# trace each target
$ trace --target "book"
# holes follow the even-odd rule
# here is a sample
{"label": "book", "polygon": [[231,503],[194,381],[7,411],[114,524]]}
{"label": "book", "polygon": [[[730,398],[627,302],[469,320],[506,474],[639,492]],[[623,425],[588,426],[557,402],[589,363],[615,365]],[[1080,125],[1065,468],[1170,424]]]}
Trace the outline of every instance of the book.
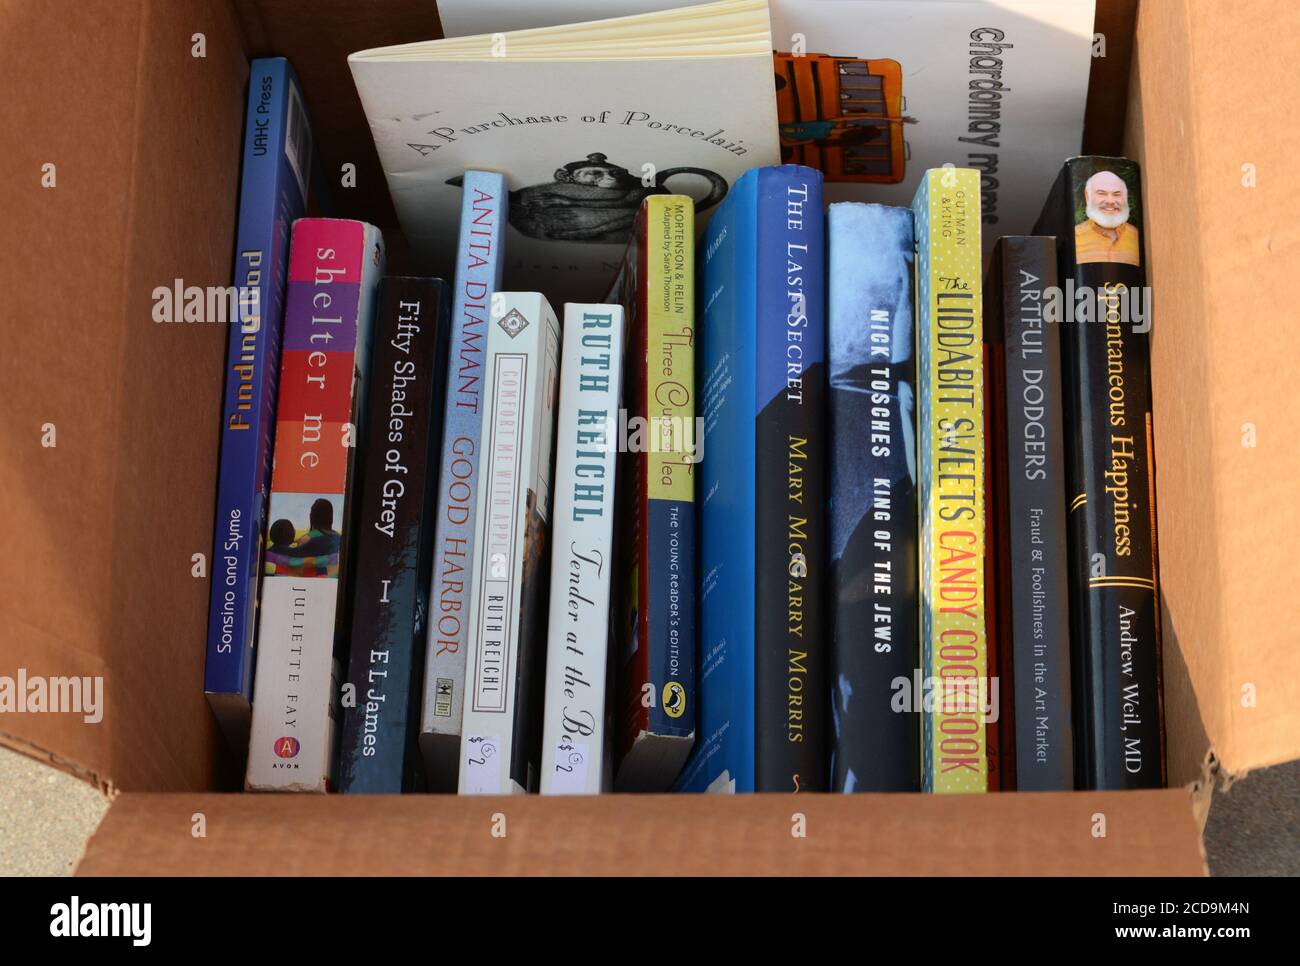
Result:
{"label": "book", "polygon": [[789,792],[826,790],[826,622],[825,415],[825,224],[820,173],[800,165],[759,168],[744,175],[707,229],[700,272],[704,303],[700,381],[704,430],[701,471],[698,741],[677,785],[684,791]]}
{"label": "book", "polygon": [[495,794],[536,791],[541,761],[542,688],[546,663],[547,594],[550,557],[548,546],[559,355],[559,323],[547,300],[538,293],[494,293],[486,346],[482,428],[482,456],[478,486],[475,542],[468,627],[466,682],[458,788],[461,794]]}
{"label": "book", "polygon": [[994,466],[994,511],[989,518],[998,557],[997,603],[1002,635],[1007,636],[1011,667],[1004,669],[1002,687],[1014,691],[1015,723],[1002,722],[1014,732],[1014,773],[1017,790],[1072,790],[1074,785],[1065,481],[1065,448],[1060,325],[1045,310],[1050,292],[1059,288],[1055,239],[1041,236],[1010,236],[999,239],[988,270],[985,291],[986,336],[997,372],[998,391],[991,394],[993,434],[1000,444]]}
{"label": "book", "polygon": [[489,168],[505,174],[510,190],[505,284],[512,290],[540,290],[554,301],[600,301],[615,278],[640,204],[648,196],[675,193],[691,194],[702,222],[745,169],[779,160],[766,0],[726,0],[703,6],[549,29],[513,31],[354,52],[348,59],[405,236],[422,270],[447,277],[453,260],[459,179],[466,168]]}
{"label": "book", "polygon": [[293,68],[284,58],[259,58],[251,62],[236,247],[237,324],[231,327],[227,355],[204,689],[209,703],[232,750],[242,760],[248,745],[259,585],[275,423],[290,227],[309,207],[314,156],[310,123]]}
{"label": "book", "polygon": [[915,343],[912,280],[914,245],[912,212],[906,208],[853,203],[830,204],[827,215],[828,255],[827,369],[828,373],[828,524],[830,571],[829,619],[831,638],[829,669],[832,721],[830,790],[843,792],[919,791],[920,721],[917,709],[896,707],[894,699],[900,688],[909,695],[919,662],[918,628]]}
{"label": "book", "polygon": [[1074,653],[1073,684],[1076,785],[1099,790],[1162,787],[1165,782],[1163,700],[1150,379],[1150,301],[1142,253],[1142,195],[1138,164],[1123,158],[1081,157],[1067,160],[1046,203],[1036,233],[1056,235],[1060,285],[1052,309],[1060,319],[1065,422],[1072,434],[1066,452],[1066,493],[1069,528],[1070,611]]}
{"label": "book", "polygon": [[349,628],[347,582],[354,510],[354,465],[368,369],[376,291],[384,266],[383,238],[374,226],[354,220],[307,218],[294,223],[291,241],[273,471],[261,593],[256,695],[252,717],[246,780],[247,790],[326,791],[331,785],[340,678]]}
{"label": "book", "polygon": [[922,790],[940,793],[985,792],[988,784],[986,726],[991,713],[985,599],[985,559],[984,424],[979,173],[973,169],[943,168],[928,171],[913,203],[917,251],[918,510],[919,520],[921,676],[916,690],[922,703]]}
{"label": "book", "polygon": [[1005,416],[1001,405],[1005,397],[1005,377],[1003,360],[993,350],[989,304],[989,282],[986,277],[982,293],[984,304],[984,340],[981,349],[983,376],[984,495],[985,539],[984,544],[986,655],[986,676],[988,680],[988,710],[985,727],[988,791],[1015,790],[1015,734],[1013,670],[1009,613],[1004,603],[1008,598],[1009,571],[998,540],[1008,524],[1002,508],[1006,491],[1005,481],[999,478],[998,470],[1006,464]]}
{"label": "book", "polygon": [[465,173],[457,248],[452,313],[449,322],[450,339],[435,538],[435,560],[427,639],[419,741],[429,790],[453,792],[457,786],[466,660],[467,618],[472,587],[469,579],[473,558],[482,417],[483,362],[491,295],[500,288],[503,259],[502,235],[507,203],[504,179],[494,172],[470,171]]}
{"label": "book", "polygon": [[418,790],[415,745],[427,624],[438,489],[438,463],[441,458],[449,331],[449,287],[441,279],[389,276],[383,280],[378,306],[363,463],[359,478],[348,670],[343,698],[343,723],[339,755],[339,791],[346,793],[395,793]]}
{"label": "book", "polygon": [[592,794],[604,790],[605,771],[607,670],[609,654],[611,588],[615,564],[613,548],[618,427],[623,364],[624,312],[618,304],[569,304],[565,305],[556,444],[550,599],[548,623],[540,793],[545,794]]}
{"label": "book", "polygon": [[649,197],[643,201],[616,288],[629,325],[625,399],[626,421],[620,423],[620,542],[616,610],[620,701],[614,785],[618,791],[665,791],[671,788],[694,741],[696,638],[695,613],[695,467],[700,439],[697,429],[695,398],[696,323],[693,207],[687,195]]}
{"label": "book", "polygon": [[[926,170],[950,163],[980,169],[987,256],[995,233],[1029,233],[1060,159],[1077,151],[1082,138],[1091,67],[1107,54],[1105,36],[1095,33],[1096,2],[1081,0],[770,0],[781,162],[806,164],[824,172],[826,200],[909,206]],[[442,26],[449,37],[569,24],[600,17],[622,16],[697,6],[702,0],[437,0]]]}

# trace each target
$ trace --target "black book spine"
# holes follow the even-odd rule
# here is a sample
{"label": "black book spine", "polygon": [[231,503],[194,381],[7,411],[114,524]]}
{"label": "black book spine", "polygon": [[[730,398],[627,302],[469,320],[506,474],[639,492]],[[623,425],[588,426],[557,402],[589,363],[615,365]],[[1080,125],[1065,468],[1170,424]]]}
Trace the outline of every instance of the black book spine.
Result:
{"label": "black book spine", "polygon": [[1055,238],[1041,236],[1013,236],[1000,238],[994,252],[986,295],[986,320],[1001,355],[1003,397],[995,402],[1002,459],[997,471],[999,582],[1010,635],[1011,668],[1003,671],[1003,686],[1013,686],[1016,788],[1029,791],[1068,790],[1074,787],[1068,572],[1061,329],[1045,310],[1049,293],[1059,289]]}
{"label": "black book spine", "polygon": [[1064,289],[1059,299],[1066,422],[1071,434],[1067,451],[1067,510],[1069,522],[1070,604],[1074,662],[1076,784],[1081,788],[1107,790],[1164,786],[1165,768],[1149,362],[1150,301],[1142,258],[1142,207],[1139,166],[1126,159],[1083,157],[1066,162],[1036,231],[1057,235],[1059,275]]}
{"label": "black book spine", "polygon": [[416,789],[419,756],[413,752],[419,715],[422,661],[431,573],[448,349],[449,288],[439,279],[388,277],[383,282],[377,315],[365,451],[361,476],[351,621],[351,641],[338,772],[340,791],[347,793],[395,793]]}
{"label": "black book spine", "polygon": [[757,282],[755,350],[758,393],[755,429],[755,792],[825,791],[827,772],[825,658],[826,529],[825,514],[825,225],[821,173],[800,165],[761,170],[757,196]]}
{"label": "black book spine", "polygon": [[915,321],[913,307],[914,234],[911,209],[851,203],[831,205],[828,212],[828,292],[830,621],[831,625],[830,684],[832,736],[829,789],[838,792],[920,791],[920,720],[915,708],[896,706],[900,681],[910,690],[919,665],[918,534],[915,435]]}

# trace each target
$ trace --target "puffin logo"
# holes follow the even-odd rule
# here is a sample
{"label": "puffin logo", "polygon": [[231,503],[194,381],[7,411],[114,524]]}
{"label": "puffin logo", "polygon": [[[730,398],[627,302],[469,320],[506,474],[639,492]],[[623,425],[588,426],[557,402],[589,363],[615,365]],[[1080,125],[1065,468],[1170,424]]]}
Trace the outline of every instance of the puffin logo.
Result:
{"label": "puffin logo", "polygon": [[671,681],[665,684],[663,690],[662,705],[665,712],[668,716],[674,719],[680,718],[686,711],[686,693],[684,688],[679,682]]}
{"label": "puffin logo", "polygon": [[275,754],[281,758],[295,758],[301,748],[299,740],[289,736],[285,736],[277,739],[275,743]]}

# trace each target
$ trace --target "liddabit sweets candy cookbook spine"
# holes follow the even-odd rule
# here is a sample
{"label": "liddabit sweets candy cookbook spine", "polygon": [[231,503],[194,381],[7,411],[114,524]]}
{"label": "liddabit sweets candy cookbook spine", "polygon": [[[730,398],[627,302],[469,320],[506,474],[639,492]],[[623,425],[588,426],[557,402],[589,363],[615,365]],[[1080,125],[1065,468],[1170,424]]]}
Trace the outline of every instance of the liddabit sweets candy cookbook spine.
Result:
{"label": "liddabit sweets candy cookbook spine", "polygon": [[565,307],[556,443],[553,527],[540,793],[545,794],[593,794],[604,790],[608,653],[611,589],[615,563],[613,555],[618,416],[623,366],[624,313],[621,305],[568,303]]}
{"label": "liddabit sweets candy cookbook spine", "polygon": [[468,632],[467,618],[473,585],[470,576],[473,561],[481,439],[484,361],[491,296],[501,285],[503,258],[502,243],[508,200],[503,176],[492,172],[468,171],[464,176],[451,317],[442,454],[440,458],[439,487],[419,741],[429,790],[451,792],[457,788]]}
{"label": "liddabit sweets candy cookbook spine", "polygon": [[358,506],[349,664],[344,693],[338,787],[344,793],[395,793],[420,790],[414,750],[423,664],[442,429],[447,364],[449,288],[441,279],[389,276],[382,283],[377,317],[364,456],[358,487]]}
{"label": "liddabit sweets candy cookbook spine", "polygon": [[537,293],[497,293],[492,301],[485,365],[482,440],[470,609],[465,696],[458,789],[461,794],[500,794],[536,791],[541,757],[542,687],[546,658],[546,596],[550,558],[548,542],[559,356],[559,322],[545,298]]}
{"label": "liddabit sweets candy cookbook spine", "polygon": [[917,253],[918,493],[921,615],[921,671],[910,699],[921,703],[923,790],[941,793],[984,792],[988,791],[987,723],[992,715],[985,602],[985,498],[980,176],[974,169],[944,168],[928,170],[913,202]]}
{"label": "liddabit sweets candy cookbook spine", "polygon": [[1060,303],[1066,423],[1071,432],[1066,461],[1071,595],[1070,610],[1075,662],[1073,669],[1076,782],[1083,789],[1113,790],[1164,786],[1165,766],[1149,348],[1151,313],[1142,252],[1142,198],[1139,165],[1124,158],[1080,157],[1065,162],[1035,231],[1057,236],[1060,283],[1068,293]]}
{"label": "liddabit sweets candy cookbook spine", "polygon": [[256,687],[245,788],[254,791],[327,791],[331,787],[339,677],[349,628],[347,590],[354,511],[354,463],[363,411],[376,291],[384,266],[383,240],[377,228],[358,221],[312,218],[296,221],[292,234],[274,461],[262,588]]}

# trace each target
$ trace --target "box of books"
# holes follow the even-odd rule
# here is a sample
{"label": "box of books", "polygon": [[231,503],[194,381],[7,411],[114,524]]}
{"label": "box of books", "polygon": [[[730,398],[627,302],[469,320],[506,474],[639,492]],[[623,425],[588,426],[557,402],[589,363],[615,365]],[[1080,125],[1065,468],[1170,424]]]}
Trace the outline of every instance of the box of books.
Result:
{"label": "box of books", "polygon": [[[1278,113],[1300,32],[1294,6],[1158,2],[615,0],[442,2],[317,0],[312,5],[207,1],[135,4],[0,4],[10,141],[0,156],[0,202],[19,243],[0,266],[13,324],[5,326],[5,552],[0,555],[0,743],[106,791],[106,814],[78,863],[82,874],[845,874],[1196,875],[1229,868],[1213,823],[1246,820],[1263,771],[1300,757],[1300,653],[1289,617],[1287,487],[1300,474],[1294,368],[1295,203],[1286,173],[1300,136]],[[503,282],[555,305],[606,299],[646,200],[688,196],[696,225],[694,411],[706,421],[692,496],[697,532],[694,756],[674,787],[773,790],[771,795],[252,795],[240,787],[336,789],[338,728],[358,708],[362,754],[386,716],[357,704],[341,676],[360,581],[358,531],[368,431],[393,389],[359,337],[379,225],[395,272],[458,280],[461,215],[472,184],[509,202],[492,213]],[[463,601],[499,597],[468,632],[459,732],[479,754],[441,777],[486,793],[540,787],[545,762],[575,770],[594,701],[546,741],[550,605],[561,585],[530,578],[559,558],[540,442],[526,459],[507,448],[509,362],[460,373],[478,381],[478,483],[512,473],[531,487],[475,492],[475,541]],[[267,282],[289,257],[276,412],[266,407],[273,367],[254,349],[252,394],[275,425],[269,511],[249,537],[263,560],[253,651],[231,613],[230,661],[208,659],[233,518],[222,456],[240,412],[245,325],[238,290]],[[889,561],[909,467],[861,450],[906,429],[905,242],[896,231],[841,264],[823,202],[903,207],[925,180],[913,222],[918,664],[909,687],[881,693],[875,647],[903,616],[873,607],[903,585],[873,578],[866,628],[852,568]],[[337,193],[351,241],[277,244],[293,214],[280,196],[258,283],[242,236],[241,172],[301,156],[308,142]],[[896,745],[916,737],[917,779],[944,793],[802,794],[868,786],[869,765],[913,757]],[[1034,345],[1037,300],[1059,341],[1060,450],[1036,445],[1055,428]],[[250,50],[292,61],[313,137],[265,78]],[[250,763],[230,753],[224,702],[243,703],[253,659]],[[959,692],[992,675],[979,716],[933,703],[933,678]],[[1038,549],[1055,557],[1056,625],[1036,620]],[[1010,481],[1039,457],[1061,465],[1061,498]],[[890,314],[889,371],[878,389],[870,345],[872,309]],[[1053,240],[1057,275],[1041,243],[985,264],[999,237],[1030,231]],[[1036,544],[1037,502],[1054,503],[1065,537]],[[1051,709],[1068,692],[1074,786]],[[612,612],[630,598],[615,520]],[[878,706],[885,696],[929,724],[914,736]],[[788,177],[819,175],[821,199],[791,197]],[[386,669],[367,653],[361,670],[378,705]],[[429,601],[457,577],[432,554]],[[1040,752],[1052,763],[1051,790],[1028,792]],[[428,677],[428,632],[408,677]],[[38,829],[19,812],[11,824],[30,846]],[[481,363],[493,319],[478,308]],[[430,403],[428,423],[465,436]],[[616,681],[626,641],[606,645]],[[293,317],[320,320],[299,341]],[[817,411],[804,424],[790,394]]]}

